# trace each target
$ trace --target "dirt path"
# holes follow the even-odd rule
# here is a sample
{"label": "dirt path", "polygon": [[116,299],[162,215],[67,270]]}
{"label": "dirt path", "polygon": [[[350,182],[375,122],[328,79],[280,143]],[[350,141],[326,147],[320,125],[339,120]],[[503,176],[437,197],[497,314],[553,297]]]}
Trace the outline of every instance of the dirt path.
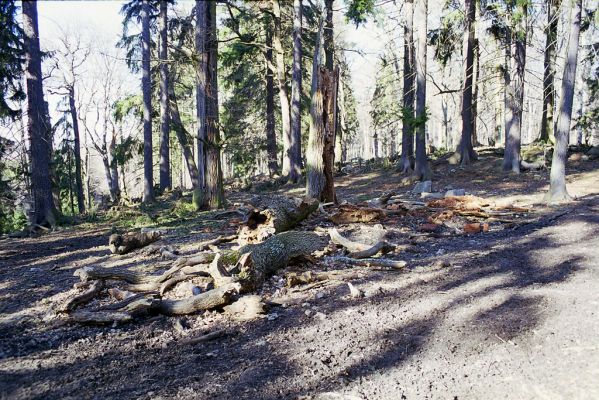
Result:
{"label": "dirt path", "polygon": [[[483,235],[447,237],[420,244],[421,252],[406,254],[410,269],[394,273],[361,270],[363,277],[352,282],[366,294],[365,298],[351,299],[347,285],[330,285],[297,294],[297,301],[271,310],[268,318],[243,323],[230,321],[217,312],[179,318],[183,329],[175,327],[176,318],[151,317],[132,324],[111,327],[53,326],[43,321],[50,305],[61,300],[64,292],[77,280],[71,273],[82,265],[108,262],[106,242],[108,228],[54,234],[37,239],[0,241],[0,398],[71,398],[332,399],[480,399],[599,399],[599,196],[576,179],[586,196],[564,210],[568,212],[554,219],[545,217],[536,223]],[[208,342],[191,345],[180,340],[224,328],[224,336]],[[350,177],[341,182],[348,188],[345,196],[368,192],[368,188],[353,188],[361,177]],[[121,265],[142,269],[156,260],[121,259]],[[365,184],[384,190],[383,183],[391,184],[383,172],[376,179],[364,178]],[[526,184],[510,194],[525,201]],[[596,175],[582,173],[580,179],[592,182]],[[496,184],[497,196],[508,195]],[[450,261],[450,267],[443,267],[439,260]],[[467,190],[476,191],[476,181]]]}

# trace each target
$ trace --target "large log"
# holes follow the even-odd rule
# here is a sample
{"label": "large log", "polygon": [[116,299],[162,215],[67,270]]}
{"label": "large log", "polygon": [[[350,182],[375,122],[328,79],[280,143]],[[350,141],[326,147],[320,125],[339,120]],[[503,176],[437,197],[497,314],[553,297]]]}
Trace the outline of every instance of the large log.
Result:
{"label": "large log", "polygon": [[253,208],[246,216],[244,224],[239,230],[238,235],[238,241],[239,245],[262,242],[272,235],[290,230],[296,226],[313,212],[318,209],[319,201],[314,199],[307,199],[291,198],[278,195],[272,196],[256,196],[248,202]]}
{"label": "large log", "polygon": [[385,218],[386,214],[385,210],[379,208],[361,207],[351,204],[343,204],[338,207],[337,211],[332,214],[329,218],[333,223],[337,224],[366,223]]}
{"label": "large log", "polygon": [[109,248],[112,253],[122,255],[134,250],[148,245],[160,239],[161,234],[157,231],[151,231],[149,232],[132,232],[124,234],[112,234],[109,238]]}

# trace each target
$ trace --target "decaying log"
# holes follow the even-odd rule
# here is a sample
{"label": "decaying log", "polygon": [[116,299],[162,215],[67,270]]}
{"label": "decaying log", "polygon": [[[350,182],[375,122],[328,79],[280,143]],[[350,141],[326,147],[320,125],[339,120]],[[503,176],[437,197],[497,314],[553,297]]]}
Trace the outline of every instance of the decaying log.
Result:
{"label": "decaying log", "polygon": [[295,273],[293,272],[286,275],[286,283],[287,287],[291,287],[300,285],[309,284],[314,282],[331,281],[342,281],[352,279],[357,279],[361,277],[360,273],[355,271],[341,270],[332,270],[334,271],[319,272],[306,271],[300,274]]}
{"label": "decaying log", "polygon": [[398,260],[394,260],[379,258],[371,258],[357,259],[346,257],[337,256],[335,257],[329,257],[325,258],[325,261],[330,262],[339,263],[357,266],[375,266],[394,269],[400,269],[404,268],[407,264],[407,262]]}
{"label": "decaying log", "polygon": [[380,241],[373,246],[367,249],[362,251],[350,252],[349,255],[352,258],[361,259],[371,257],[379,253],[385,254],[394,250],[395,246],[390,244],[385,241]]}
{"label": "decaying log", "polygon": [[234,278],[230,276],[232,275],[226,270],[221,254],[216,254],[216,255],[209,268],[209,272],[214,282],[214,287],[220,287],[234,282]]}
{"label": "decaying log", "polygon": [[122,255],[134,250],[148,245],[160,239],[160,232],[156,231],[151,231],[147,232],[132,232],[120,235],[121,234],[112,234],[109,238],[109,248],[112,253]]}
{"label": "decaying log", "polygon": [[386,214],[385,210],[378,208],[361,207],[351,204],[344,204],[339,206],[337,210],[329,218],[333,223],[338,224],[361,223],[365,223],[384,218]]}
{"label": "decaying log", "polygon": [[139,294],[134,294],[121,300],[114,303],[109,304],[97,307],[90,311],[116,311],[124,307],[133,302],[143,298],[145,295],[141,293],[137,293]]}
{"label": "decaying log", "polygon": [[97,280],[92,283],[90,287],[82,293],[73,297],[66,302],[59,310],[65,312],[71,311],[79,305],[88,302],[101,292],[104,286],[104,282],[101,280]]}
{"label": "decaying log", "polygon": [[133,284],[140,284],[151,283],[155,281],[156,277],[154,276],[141,274],[125,270],[119,270],[111,268],[95,267],[87,266],[78,269],[74,272],[74,276],[78,276],[83,281],[103,279],[106,280],[121,280]]}
{"label": "decaying log", "polygon": [[211,246],[215,246],[222,243],[225,243],[233,241],[237,239],[237,235],[230,235],[226,236],[220,236],[214,239],[208,240],[200,243],[198,247],[198,251],[203,251],[208,250]]}
{"label": "decaying log", "polygon": [[371,248],[371,246],[366,244],[361,243],[352,241],[344,237],[338,232],[336,228],[332,228],[328,230],[331,241],[335,244],[341,246],[345,248],[351,252],[358,252],[365,251]]}
{"label": "decaying log", "polygon": [[243,245],[253,243],[259,243],[263,241],[274,234],[287,231],[295,227],[303,220],[307,218],[310,214],[318,209],[319,204],[318,200],[310,199],[289,198],[285,196],[274,196],[256,196],[248,202],[253,208],[247,215],[243,226],[239,229],[237,241],[239,245]]}
{"label": "decaying log", "polygon": [[214,258],[214,253],[201,253],[191,257],[182,257],[178,259],[173,263],[173,267],[163,275],[167,275],[169,271],[171,275],[179,270],[180,268],[188,266],[192,266],[200,264],[207,264],[211,262]]}
{"label": "decaying log", "polygon": [[227,305],[230,301],[233,295],[239,293],[240,289],[240,284],[236,283],[232,283],[227,285],[193,296],[180,300],[163,300],[158,303],[156,307],[159,312],[168,315],[183,315],[192,313],[203,310],[207,310]]}
{"label": "decaying log", "polygon": [[132,316],[128,313],[115,311],[97,311],[93,312],[87,311],[78,311],[70,314],[69,317],[70,321],[81,323],[96,323],[100,324],[118,322],[126,322],[131,320]]}
{"label": "decaying log", "polygon": [[425,205],[430,208],[444,208],[463,211],[480,211],[482,207],[488,206],[490,203],[484,199],[476,196],[467,195],[465,196],[451,196],[440,199],[432,200]]}

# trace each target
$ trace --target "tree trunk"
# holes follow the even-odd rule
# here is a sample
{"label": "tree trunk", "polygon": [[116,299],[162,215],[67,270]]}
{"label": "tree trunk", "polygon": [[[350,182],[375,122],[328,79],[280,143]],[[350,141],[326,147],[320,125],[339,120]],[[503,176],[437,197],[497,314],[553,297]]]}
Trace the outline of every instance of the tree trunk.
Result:
{"label": "tree trunk", "polygon": [[78,209],[79,213],[81,214],[85,212],[85,208],[82,177],[81,158],[79,123],[75,101],[75,95],[74,86],[69,86],[69,104],[73,127],[74,139],[75,176],[77,197]]}
{"label": "tree trunk", "polygon": [[144,143],[144,179],[143,202],[146,203],[154,201],[153,177],[153,159],[152,136],[152,122],[151,113],[152,109],[151,100],[150,54],[150,7],[149,0],[142,0],[141,16],[142,24],[142,82],[143,104],[143,121]]}
{"label": "tree trunk", "polygon": [[291,165],[290,152],[292,140],[291,135],[290,108],[289,96],[286,81],[286,73],[283,48],[281,40],[281,13],[279,0],[271,0],[273,16],[274,18],[273,43],[275,54],[280,103],[281,109],[281,119],[283,134],[283,157],[282,176],[289,176],[291,172]]}
{"label": "tree trunk", "polygon": [[414,149],[413,126],[410,120],[414,114],[414,104],[415,84],[414,73],[415,69],[413,27],[413,0],[407,0],[404,4],[405,15],[404,38],[403,84],[403,110],[402,139],[402,153],[400,161],[400,165],[401,173],[412,173],[412,160],[414,153]]}
{"label": "tree trunk", "polygon": [[309,141],[307,152],[307,171],[306,196],[329,202],[337,202],[334,188],[333,173],[334,156],[336,95],[338,76],[338,68],[332,73],[324,67],[320,67],[318,71],[316,89],[312,101]]}
{"label": "tree trunk", "polygon": [[558,117],[557,128],[555,134],[556,143],[552,158],[552,163],[550,175],[550,188],[547,197],[548,202],[552,203],[564,201],[571,199],[566,190],[565,170],[573,104],[576,73],[581,20],[582,0],[576,0],[571,10],[571,16],[570,33],[567,50],[562,83],[562,94],[560,98],[560,105]]}
{"label": "tree trunk", "polygon": [[195,43],[196,51],[198,55],[198,64],[196,72],[196,111],[198,128],[197,137],[197,167],[199,175],[199,190],[204,190],[206,182],[205,176],[206,172],[206,101],[208,61],[208,53],[206,45],[208,25],[207,24],[207,10],[206,3],[202,0],[196,0],[196,20]]}
{"label": "tree trunk", "polygon": [[339,78],[338,87],[339,91],[338,95],[339,115],[339,127],[336,131],[335,142],[335,157],[334,164],[337,170],[340,171],[342,167],[344,162],[345,148],[344,135],[346,131],[345,114],[346,114],[345,103],[345,94],[343,84],[343,80],[341,76]]}
{"label": "tree trunk", "polygon": [[555,101],[555,93],[554,82],[556,58],[557,54],[556,48],[559,17],[559,11],[562,0],[547,0],[547,10],[548,24],[546,28],[546,42],[544,54],[543,102],[543,106],[541,124],[540,140],[544,142],[550,142],[555,143],[553,120]]}
{"label": "tree trunk", "polygon": [[119,200],[120,196],[119,179],[118,164],[115,155],[117,140],[116,130],[113,128],[112,134],[108,149],[108,153],[110,158],[109,173],[110,177],[109,186],[110,191],[111,201],[115,203]]}
{"label": "tree trunk", "polygon": [[187,132],[181,120],[178,105],[173,86],[171,84],[168,89],[169,93],[170,101],[169,109],[170,113],[170,119],[173,125],[174,130],[182,150],[183,155],[190,177],[193,189],[201,189],[198,169],[196,165],[191,147],[188,141]]}
{"label": "tree trunk", "polygon": [[168,54],[167,31],[168,16],[167,15],[167,0],[160,0],[160,46],[159,53],[160,63],[160,125],[161,129],[160,142],[160,190],[169,190],[172,185],[170,173],[170,124],[169,117],[170,117],[168,96],[169,76],[167,60]]}
{"label": "tree trunk", "polygon": [[206,104],[206,146],[207,150],[206,165],[206,194],[204,198],[204,205],[211,209],[215,209],[223,207],[225,202],[224,196],[223,179],[220,158],[219,110],[218,109],[218,83],[217,79],[218,53],[218,40],[216,26],[216,1],[212,0],[206,3],[208,8],[206,21],[208,30],[207,41],[206,45],[208,50],[208,68],[205,100]]}
{"label": "tree trunk", "polygon": [[415,21],[417,21],[417,48],[416,77],[417,81],[416,96],[416,107],[415,114],[418,121],[416,139],[416,157],[414,174],[416,178],[425,181],[431,179],[431,172],[426,153],[426,76],[427,30],[428,0],[417,0],[415,12]]}
{"label": "tree trunk", "polygon": [[519,4],[518,6],[521,16],[517,28],[513,31],[514,43],[514,52],[512,72],[513,76],[510,87],[509,100],[506,106],[509,110],[509,115],[511,119],[506,127],[506,139],[503,164],[503,170],[519,173],[521,160],[520,152],[521,146],[522,115],[523,107],[525,66],[526,56],[526,30],[527,12],[528,8],[526,4]]}
{"label": "tree trunk", "polygon": [[291,123],[291,141],[289,151],[289,160],[290,164],[289,179],[292,182],[297,182],[301,174],[301,112],[300,108],[302,84],[302,46],[301,42],[302,22],[302,0],[294,0],[293,46],[293,63],[292,86]]}
{"label": "tree trunk", "polygon": [[265,26],[266,36],[266,49],[265,54],[266,64],[266,129],[267,151],[269,173],[271,177],[277,173],[278,167],[277,143],[275,127],[274,88],[274,76],[273,71],[269,66],[273,64],[272,45],[272,30],[269,17],[267,17]]}
{"label": "tree trunk", "polygon": [[333,71],[334,61],[334,51],[333,10],[333,4],[334,0],[325,0],[326,19],[323,36],[324,42],[325,64],[326,68],[330,71]]}
{"label": "tree trunk", "polygon": [[480,68],[480,50],[479,41],[476,37],[474,45],[474,63],[475,67],[473,81],[473,88],[472,111],[472,145],[476,146],[480,145],[480,141],[478,139],[477,123],[478,119],[478,104],[479,90]]}
{"label": "tree trunk", "polygon": [[457,151],[462,166],[470,164],[471,160],[476,160],[477,156],[473,149],[472,141],[473,131],[473,87],[474,65],[475,27],[475,19],[476,0],[465,0],[465,8],[466,12],[464,38],[464,61],[465,59],[462,92],[462,105],[461,114],[462,130],[460,143]]}
{"label": "tree trunk", "polygon": [[44,112],[45,108],[43,96],[41,62],[38,25],[37,2],[33,1],[22,2],[25,58],[25,73],[27,92],[27,130],[30,138],[31,182],[33,198],[34,213],[33,224],[55,226],[55,207],[52,195],[52,186],[50,176],[50,144],[46,141],[50,127],[46,123]]}

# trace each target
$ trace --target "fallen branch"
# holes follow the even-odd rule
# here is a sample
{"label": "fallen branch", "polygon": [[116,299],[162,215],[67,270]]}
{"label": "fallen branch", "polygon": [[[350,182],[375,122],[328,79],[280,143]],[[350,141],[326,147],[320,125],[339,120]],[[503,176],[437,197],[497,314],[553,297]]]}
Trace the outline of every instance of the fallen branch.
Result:
{"label": "fallen branch", "polygon": [[78,311],[70,314],[69,317],[70,321],[81,323],[96,323],[100,324],[118,322],[126,322],[131,320],[132,316],[128,313],[115,311],[96,311],[92,312],[88,311]]}
{"label": "fallen branch", "polygon": [[385,210],[378,208],[361,207],[351,204],[344,204],[339,206],[336,212],[332,214],[329,218],[333,223],[338,224],[361,223],[371,222],[379,219],[383,219],[386,215]]}
{"label": "fallen branch", "polygon": [[237,235],[229,235],[227,236],[220,236],[214,239],[208,240],[200,243],[198,247],[198,251],[203,251],[207,250],[212,246],[218,245],[224,243],[233,241],[237,239]]}
{"label": "fallen branch", "polygon": [[223,329],[224,330],[218,330],[198,337],[192,338],[188,338],[180,341],[181,344],[196,344],[216,339],[221,337],[227,335],[227,331]]}
{"label": "fallen branch", "polygon": [[350,252],[349,255],[351,258],[360,259],[371,257],[381,252],[383,254],[393,251],[396,247],[385,241],[380,241],[373,246],[367,249],[362,251]]}
{"label": "fallen branch", "polygon": [[371,246],[366,244],[361,243],[352,241],[344,237],[338,232],[336,228],[332,228],[328,230],[331,241],[335,244],[341,246],[345,248],[351,252],[358,252],[365,251],[371,248]]}
{"label": "fallen branch", "polygon": [[400,269],[404,268],[407,264],[407,262],[399,260],[394,260],[378,258],[372,258],[356,259],[347,257],[338,256],[334,257],[326,257],[325,261],[337,263],[341,263],[356,266],[376,266],[395,269]]}
{"label": "fallen branch", "polygon": [[162,313],[168,315],[181,315],[190,314],[198,311],[211,309],[224,306],[229,303],[233,295],[239,293],[240,289],[240,285],[237,283],[233,283],[181,300],[162,300],[156,307],[157,310]]}
{"label": "fallen branch", "polygon": [[148,245],[160,239],[160,232],[156,231],[152,231],[148,232],[132,232],[121,235],[117,234],[114,234],[109,237],[109,248],[112,253],[122,255],[134,250]]}
{"label": "fallen branch", "polygon": [[104,287],[104,282],[101,280],[97,280],[85,291],[82,293],[73,297],[68,301],[60,309],[60,311],[65,312],[71,311],[79,305],[86,303],[93,299],[97,294],[99,294]]}

